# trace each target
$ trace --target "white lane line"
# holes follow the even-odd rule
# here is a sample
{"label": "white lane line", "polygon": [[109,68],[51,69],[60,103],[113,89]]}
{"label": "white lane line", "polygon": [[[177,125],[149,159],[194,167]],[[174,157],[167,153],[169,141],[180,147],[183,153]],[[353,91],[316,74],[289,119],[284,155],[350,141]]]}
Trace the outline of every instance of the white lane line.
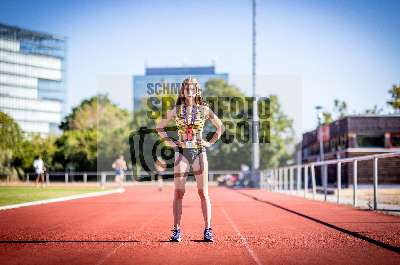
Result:
{"label": "white lane line", "polygon": [[248,243],[245,238],[246,237],[243,237],[239,230],[225,210],[224,208],[221,208],[221,210],[227,219],[228,221],[235,231],[240,238],[247,251],[248,251],[253,260],[259,265],[262,265],[262,263],[254,252],[250,247]]}
{"label": "white lane line", "polygon": [[[125,243],[122,243],[112,250],[104,257],[99,261],[95,264],[98,265],[104,264],[105,261],[116,253],[118,249],[119,249],[125,245],[127,243],[123,242]],[[151,218],[142,224],[137,230],[137,231],[141,231],[142,230],[147,226],[155,219],[158,217],[164,212],[165,208],[164,208]],[[131,241],[131,238],[130,239]]]}
{"label": "white lane line", "polygon": [[122,193],[126,190],[120,189],[113,189],[115,190],[97,192],[81,194],[74,195],[51,199],[42,200],[23,203],[11,205],[3,206],[0,207],[0,210],[5,210],[18,208],[37,205],[45,204],[49,203],[60,202],[77,199],[87,198],[99,196],[107,195],[115,193]]}

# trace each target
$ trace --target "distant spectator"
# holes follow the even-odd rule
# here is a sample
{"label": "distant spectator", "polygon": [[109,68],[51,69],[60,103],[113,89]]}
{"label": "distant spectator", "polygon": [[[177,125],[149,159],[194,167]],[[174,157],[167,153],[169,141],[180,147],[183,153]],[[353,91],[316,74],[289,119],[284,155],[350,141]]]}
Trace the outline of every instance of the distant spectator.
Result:
{"label": "distant spectator", "polygon": [[241,164],[241,171],[239,175],[238,182],[237,180],[236,186],[243,187],[245,186],[245,181],[247,182],[248,177],[250,173],[250,168],[245,164]]}
{"label": "distant spectator", "polygon": [[123,183],[123,181],[125,174],[124,170],[125,172],[127,169],[127,165],[123,155],[119,155],[118,157],[112,165],[112,169],[113,167],[115,170],[116,175],[115,180],[118,184],[121,189],[123,189],[122,185]]}
{"label": "distant spectator", "polygon": [[40,179],[42,183],[42,186],[44,186],[44,176],[45,168],[43,160],[42,160],[40,155],[38,155],[34,161],[33,164],[34,170],[35,168],[36,180],[36,186],[38,187],[39,183]]}

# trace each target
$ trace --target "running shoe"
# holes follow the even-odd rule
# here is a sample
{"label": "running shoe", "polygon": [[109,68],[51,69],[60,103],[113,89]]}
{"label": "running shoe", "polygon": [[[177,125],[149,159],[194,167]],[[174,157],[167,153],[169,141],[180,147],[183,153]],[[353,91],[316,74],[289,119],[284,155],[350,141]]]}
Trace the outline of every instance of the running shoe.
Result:
{"label": "running shoe", "polygon": [[181,232],[180,228],[176,229],[170,230],[174,232],[173,233],[171,237],[170,241],[176,242],[180,242],[181,240]]}
{"label": "running shoe", "polygon": [[210,228],[206,228],[204,231],[204,241],[212,242],[214,241],[213,238],[212,229]]}

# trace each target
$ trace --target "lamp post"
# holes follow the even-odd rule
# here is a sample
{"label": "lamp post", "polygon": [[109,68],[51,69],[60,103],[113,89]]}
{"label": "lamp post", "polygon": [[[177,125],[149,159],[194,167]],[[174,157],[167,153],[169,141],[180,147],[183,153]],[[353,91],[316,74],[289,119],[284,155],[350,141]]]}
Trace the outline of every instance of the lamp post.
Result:
{"label": "lamp post", "polygon": [[258,133],[259,125],[257,104],[256,89],[256,0],[253,0],[252,3],[252,88],[253,104],[252,127],[252,136],[253,134],[252,141],[252,177],[256,177],[254,176],[258,173],[260,158],[259,142]]}
{"label": "lamp post", "polygon": [[[318,133],[320,152],[320,161],[324,161],[324,155],[323,140],[322,121],[323,117],[322,108],[321,106],[316,106],[315,108],[317,112],[318,126]],[[327,198],[327,174],[325,174],[325,170],[326,166],[325,165],[321,165],[321,175],[323,183],[324,189],[324,198],[325,202]]]}

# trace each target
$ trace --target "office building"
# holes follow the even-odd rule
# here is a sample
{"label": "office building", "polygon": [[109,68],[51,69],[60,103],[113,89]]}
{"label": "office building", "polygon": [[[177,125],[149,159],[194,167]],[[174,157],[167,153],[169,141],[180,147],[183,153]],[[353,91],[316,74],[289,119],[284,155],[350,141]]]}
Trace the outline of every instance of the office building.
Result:
{"label": "office building", "polygon": [[167,89],[167,91],[171,91],[176,95],[175,91],[179,91],[182,81],[189,76],[191,76],[199,80],[200,85],[204,90],[206,81],[213,79],[221,79],[228,82],[228,73],[215,73],[215,66],[191,67],[184,67],[168,67],[162,68],[146,67],[145,71],[145,75],[137,75],[133,76],[133,109],[140,108],[142,99],[152,95],[157,91],[163,91],[163,89]]}
{"label": "office building", "polygon": [[0,23],[0,110],[15,119],[25,133],[38,133],[42,135],[56,134],[60,132],[58,128],[65,111],[65,100],[66,96],[65,75],[66,41],[65,37],[57,36],[51,34],[39,32],[3,24]]}

